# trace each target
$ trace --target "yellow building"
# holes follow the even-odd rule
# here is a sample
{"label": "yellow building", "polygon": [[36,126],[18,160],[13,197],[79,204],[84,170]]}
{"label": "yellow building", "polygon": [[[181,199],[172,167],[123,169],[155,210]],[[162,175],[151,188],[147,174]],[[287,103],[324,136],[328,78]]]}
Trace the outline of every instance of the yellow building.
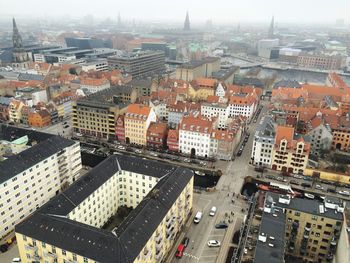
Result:
{"label": "yellow building", "polygon": [[276,129],[275,143],[274,147],[272,151],[272,169],[284,172],[290,173],[303,174],[307,164],[310,150],[310,143],[305,141],[305,139],[300,135],[295,135],[293,127],[279,126]]}
{"label": "yellow building", "polygon": [[[58,195],[17,226],[15,230],[20,255],[22,262],[82,262],[86,263],[95,262],[121,262],[151,263],[163,261],[173,246],[177,236],[184,225],[192,209],[193,187],[193,172],[187,169],[139,158],[118,155],[111,156],[73,184],[63,193]],[[134,208],[119,226],[109,220],[121,206]]]}
{"label": "yellow building", "polygon": [[[342,200],[338,198],[326,197],[323,203],[314,199],[291,198],[290,196],[280,195],[273,193],[267,193],[266,195],[262,219],[262,223],[265,232],[260,232],[258,241],[267,242],[267,236],[270,240],[268,242],[274,244],[275,237],[271,235],[277,223],[268,227],[269,221],[264,222],[264,216],[271,213],[278,222],[284,224],[285,234],[284,242],[285,249],[279,243],[274,246],[266,246],[266,250],[272,249],[277,246],[284,251],[285,256],[290,262],[300,260],[307,263],[322,262],[331,262],[335,255],[341,232],[343,222],[344,204]],[[283,216],[278,216],[278,211],[284,211]],[[254,263],[263,262],[269,262],[262,260],[260,262],[258,258]]]}
{"label": "yellow building", "polygon": [[319,170],[310,168],[306,168],[304,174],[304,175],[309,176],[315,177],[320,179],[321,180],[331,181],[333,182],[347,184],[349,185],[350,183],[350,175],[337,173],[332,171]]}
{"label": "yellow building", "polygon": [[125,140],[127,144],[131,143],[132,144],[144,145],[145,147],[147,144],[147,131],[149,126],[151,122],[156,122],[157,120],[156,114],[152,108],[144,105],[138,104],[132,104],[128,106],[126,111],[124,120],[125,126]]}
{"label": "yellow building", "polygon": [[188,87],[188,91],[187,93],[188,97],[192,100],[203,101],[207,101],[208,97],[210,96],[214,96],[215,94],[215,90],[217,82],[215,79],[205,78],[198,78],[194,80],[193,80]]}
{"label": "yellow building", "polygon": [[89,137],[95,137],[107,140],[115,139],[115,125],[117,117],[125,111],[130,102],[131,101],[123,100],[120,96],[120,87],[113,87],[93,94],[87,97],[80,99],[73,104],[73,114],[72,112],[73,129],[74,133],[79,133]]}
{"label": "yellow building", "polygon": [[9,109],[9,120],[12,122],[16,123],[20,123],[21,121],[22,115],[22,111],[21,111],[24,105],[25,106],[23,102],[19,100],[13,100],[10,102]]}

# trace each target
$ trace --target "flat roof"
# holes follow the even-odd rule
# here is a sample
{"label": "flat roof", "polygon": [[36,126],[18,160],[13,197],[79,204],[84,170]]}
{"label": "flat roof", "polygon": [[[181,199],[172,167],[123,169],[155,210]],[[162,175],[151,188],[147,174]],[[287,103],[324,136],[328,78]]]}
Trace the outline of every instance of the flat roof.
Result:
{"label": "flat roof", "polygon": [[[99,262],[118,262],[122,263],[133,262],[140,253],[182,191],[193,177],[193,171],[188,169],[158,162],[135,157],[119,155],[112,155],[74,183],[64,192],[56,196],[21,223],[16,226],[15,231],[19,233],[86,257]],[[159,178],[160,180],[142,201],[128,216],[117,229],[116,236],[108,231],[67,219],[66,215],[71,211],[105,182],[118,172],[124,170]]]}

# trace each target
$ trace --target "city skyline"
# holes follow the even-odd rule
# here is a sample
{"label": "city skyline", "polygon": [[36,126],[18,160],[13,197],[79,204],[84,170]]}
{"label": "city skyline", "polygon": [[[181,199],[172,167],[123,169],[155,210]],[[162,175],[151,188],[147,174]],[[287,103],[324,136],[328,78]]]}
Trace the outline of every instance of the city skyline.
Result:
{"label": "city skyline", "polygon": [[[41,0],[30,1],[30,6],[25,6],[25,8],[18,9],[18,5],[24,5],[21,1],[16,0],[8,2],[1,0],[0,5],[2,6],[1,15],[6,16],[25,16],[41,18],[45,18],[53,16],[69,16],[73,18],[82,17],[89,15],[93,15],[96,19],[107,18],[111,18],[117,20],[119,12],[121,15],[121,19],[128,20],[170,21],[179,22],[183,22],[187,11],[189,12],[191,22],[196,22],[205,21],[211,19],[218,23],[235,22],[239,21],[244,23],[249,22],[265,22],[268,17],[275,16],[277,22],[282,23],[321,23],[325,24],[334,23],[338,19],[346,19],[347,15],[347,10],[350,9],[350,2],[343,0],[335,1],[334,5],[329,5],[329,2],[325,0],[318,1],[317,6],[315,6],[314,2],[297,0],[292,4],[286,5],[281,4],[281,1],[269,0],[263,2],[252,0],[236,3],[229,3],[223,0],[216,1],[215,5],[211,5],[209,1],[199,1],[195,0],[191,1],[180,0],[170,9],[168,3],[158,0],[153,0],[145,2],[141,2],[136,0],[126,1],[118,1],[102,0],[97,3],[90,3],[86,6],[82,0],[71,2],[66,0],[62,0],[60,5],[53,8]],[[154,12],[155,6],[157,9],[156,16]]]}

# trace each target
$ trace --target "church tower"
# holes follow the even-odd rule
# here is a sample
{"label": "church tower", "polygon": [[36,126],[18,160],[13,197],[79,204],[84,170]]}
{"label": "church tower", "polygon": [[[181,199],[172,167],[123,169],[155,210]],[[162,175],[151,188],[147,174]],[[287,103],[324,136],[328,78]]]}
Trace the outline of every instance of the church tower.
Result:
{"label": "church tower", "polygon": [[273,39],[274,37],[274,17],[273,15],[271,22],[268,32],[268,37],[269,39]]}
{"label": "church tower", "polygon": [[187,11],[185,20],[184,25],[184,31],[190,31],[190,24],[189,15]]}
{"label": "church tower", "polygon": [[15,68],[27,68],[29,67],[30,59],[28,54],[23,47],[22,40],[17,27],[15,19],[13,17],[13,36],[12,38],[13,42],[12,61],[12,66]]}

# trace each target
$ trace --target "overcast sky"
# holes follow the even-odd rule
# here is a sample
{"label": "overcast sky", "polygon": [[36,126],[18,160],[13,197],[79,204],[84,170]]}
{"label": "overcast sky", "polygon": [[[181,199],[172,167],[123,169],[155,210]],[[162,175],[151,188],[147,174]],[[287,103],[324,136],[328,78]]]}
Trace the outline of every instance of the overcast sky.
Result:
{"label": "overcast sky", "polygon": [[191,20],[200,22],[209,19],[219,22],[231,21],[250,22],[263,22],[270,19],[273,14],[278,22],[297,22],[334,23],[336,19],[341,18],[345,19],[349,17],[345,22],[348,23],[350,18],[350,0],[242,0],[94,0],[0,0],[0,15],[14,16],[19,15],[28,15],[40,17],[62,15],[68,14],[72,17],[80,17],[89,14],[93,14],[95,18],[108,17],[115,19],[120,11],[122,19],[153,20],[172,20],[183,21],[187,10],[189,11]]}

